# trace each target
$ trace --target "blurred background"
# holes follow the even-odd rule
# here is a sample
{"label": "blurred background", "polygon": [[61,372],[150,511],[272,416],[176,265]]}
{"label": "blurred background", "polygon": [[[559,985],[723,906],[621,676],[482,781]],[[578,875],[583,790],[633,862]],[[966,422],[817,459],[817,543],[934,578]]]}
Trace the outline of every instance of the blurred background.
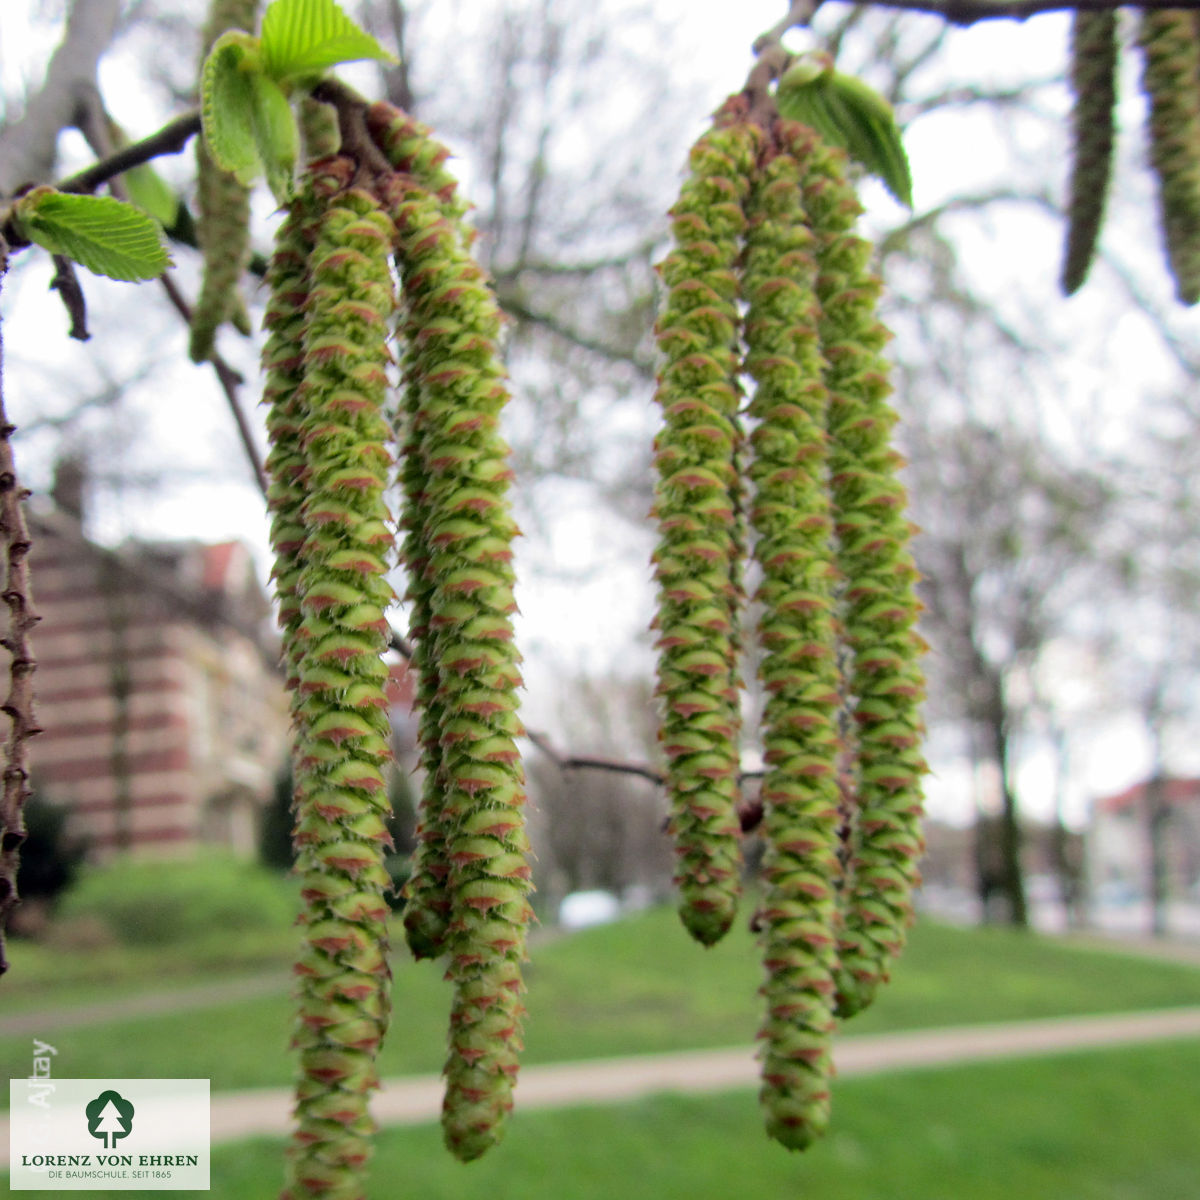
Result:
{"label": "blurred background", "polygon": [[[1200,324],[1174,300],[1162,258],[1135,53],[1123,56],[1118,169],[1099,260],[1082,292],[1065,301],[1057,291],[1068,158],[1067,14],[958,29],[933,16],[829,3],[814,20],[815,39],[894,102],[912,164],[916,207],[901,209],[875,180],[863,181],[864,228],[877,245],[925,606],[931,766],[920,922],[892,989],[861,1022],[864,1033],[1193,1005],[1200,996],[1200,612],[1200,515],[1196,493]],[[12,970],[0,985],[0,1058],[15,1078],[29,1072],[30,1034],[56,1042],[60,1075],[205,1075],[217,1090],[287,1083],[287,960],[292,950],[286,716],[269,595],[267,524],[253,469],[213,372],[188,363],[183,323],[158,291],[85,278],[92,340],[73,342],[43,255],[16,258],[3,290],[6,398],[30,502],[41,721]],[[650,582],[655,273],[687,148],[750,67],[752,39],[785,13],[779,0],[721,4],[691,0],[364,0],[344,6],[403,57],[399,68],[351,67],[345,77],[412,110],[450,144],[504,311],[514,399],[506,419],[516,467],[525,724],[558,753],[656,766]],[[372,1194],[389,1196],[388,1172],[403,1172],[422,1195],[538,1196],[543,1175],[570,1196],[792,1195],[880,1197],[1194,1197],[1200,1162],[1173,1096],[1195,1084],[1197,1042],[1078,1054],[1067,1071],[1034,1059],[846,1081],[836,1091],[834,1133],[802,1161],[764,1144],[750,1095],[648,1100],[627,1109],[528,1114],[503,1149],[467,1174],[441,1158],[431,1129],[387,1133]],[[529,974],[530,1062],[751,1043],[757,1022],[755,949],[745,929],[709,954],[687,944],[669,909],[671,862],[659,789],[633,773],[569,769],[527,744],[540,933]],[[128,0],[98,76],[107,108],[132,138],[147,135],[192,101],[202,3]],[[16,122],[62,36],[67,0],[11,0],[0,14],[0,120]],[[397,1015],[387,1073],[437,1071],[445,998],[436,975],[397,958]],[[397,881],[405,876],[414,820],[412,683],[398,658],[391,674]],[[278,1146],[221,1150],[221,1195],[269,1195]],[[221,342],[261,455],[257,342],[226,331]],[[81,135],[60,138],[59,175],[91,161]],[[278,215],[256,197],[255,246],[265,256]],[[175,275],[187,296],[197,291],[199,260],[180,246]],[[190,200],[191,149],[160,170]],[[247,288],[256,325],[266,297]],[[744,765],[759,767],[750,727]]]}

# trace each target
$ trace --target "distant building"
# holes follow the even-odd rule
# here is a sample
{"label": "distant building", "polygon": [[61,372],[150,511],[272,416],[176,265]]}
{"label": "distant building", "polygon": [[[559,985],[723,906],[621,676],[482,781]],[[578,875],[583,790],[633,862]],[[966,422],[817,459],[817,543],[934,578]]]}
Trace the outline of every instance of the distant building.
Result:
{"label": "distant building", "polygon": [[1200,886],[1200,778],[1165,778],[1153,784],[1148,780],[1096,801],[1089,838],[1089,856],[1092,885],[1116,893],[1123,890],[1132,895],[1148,895],[1150,888],[1150,828],[1156,788],[1161,790],[1157,803],[1161,804],[1169,893],[1180,896]]}
{"label": "distant building", "polygon": [[272,613],[245,547],[234,541],[211,546],[195,542],[129,544],[112,551],[84,537],[77,488],[58,493],[56,510],[29,509],[31,586],[41,621],[34,631],[36,713],[44,730],[31,744],[32,781],[40,795],[69,808],[71,832],[86,838],[92,858],[105,858],[120,850],[177,854],[203,844],[221,845],[248,856],[255,851],[259,810],[268,800],[287,752],[288,716]]}

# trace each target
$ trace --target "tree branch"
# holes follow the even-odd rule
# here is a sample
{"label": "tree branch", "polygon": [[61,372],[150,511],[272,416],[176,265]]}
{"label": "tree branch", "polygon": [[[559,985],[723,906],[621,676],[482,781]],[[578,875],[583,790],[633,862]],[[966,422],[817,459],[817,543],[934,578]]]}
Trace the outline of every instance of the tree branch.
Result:
{"label": "tree branch", "polygon": [[[8,966],[4,952],[4,934],[9,914],[17,902],[16,881],[19,849],[25,837],[23,810],[30,793],[27,759],[27,740],[40,731],[34,712],[33,679],[35,661],[28,634],[39,619],[34,609],[27,558],[31,540],[22,505],[27,493],[19,484],[10,439],[15,427],[9,422],[4,408],[2,383],[3,349],[0,341],[0,541],[3,545],[5,568],[3,599],[10,611],[8,635],[0,642],[10,654],[10,690],[0,708],[11,720],[4,756],[3,783],[0,792],[0,975]],[[7,269],[8,247],[0,236],[0,281]]]}
{"label": "tree branch", "polygon": [[201,117],[199,111],[192,111],[174,119],[154,134],[103,157],[93,165],[63,180],[56,185],[59,191],[75,193],[89,193],[118,175],[162,155],[180,153],[191,138],[201,131]]}
{"label": "tree branch", "polygon": [[1176,9],[1198,9],[1195,0],[870,0],[874,6],[905,11],[922,12],[940,16],[952,25],[969,26],[982,21],[1002,19],[1026,20],[1030,17],[1056,11],[1104,12],[1124,8],[1147,10]]}
{"label": "tree branch", "polygon": [[120,0],[78,0],[70,6],[65,33],[49,64],[43,86],[29,101],[21,118],[0,132],[0,194],[11,195],[23,184],[43,182],[52,176],[56,158],[58,134],[63,128],[73,125],[85,89],[94,87],[99,61],[113,37],[120,11]]}
{"label": "tree branch", "polygon": [[652,364],[627,351],[574,330],[549,314],[536,311],[514,296],[504,294],[498,290],[497,298],[503,311],[514,318],[542,328],[575,346],[613,362],[627,363],[647,377],[653,377],[654,369]]}
{"label": "tree branch", "polygon": [[791,28],[808,25],[823,0],[791,0],[787,15],[756,39],[753,45],[755,55],[760,56],[773,47],[779,46],[782,38]]}
{"label": "tree branch", "polygon": [[67,257],[60,255],[54,255],[53,260],[56,270],[49,286],[53,290],[58,291],[70,318],[69,336],[75,340],[86,341],[90,339],[90,334],[87,328],[87,313],[85,297],[72,261]]}
{"label": "tree branch", "polygon": [[[254,475],[255,481],[265,499],[268,491],[268,481],[264,465],[253,437],[253,433],[240,401],[238,389],[244,381],[241,375],[214,349],[209,359],[224,393],[235,422],[243,448]],[[168,272],[159,277],[163,288],[173,305],[187,324],[191,325],[191,308]]]}

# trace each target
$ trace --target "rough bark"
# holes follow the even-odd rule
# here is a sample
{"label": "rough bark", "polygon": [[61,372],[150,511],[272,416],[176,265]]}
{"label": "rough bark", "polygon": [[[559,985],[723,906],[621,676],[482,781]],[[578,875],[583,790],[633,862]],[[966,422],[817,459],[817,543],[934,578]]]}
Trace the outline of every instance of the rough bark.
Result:
{"label": "rough bark", "polygon": [[[26,837],[22,812],[30,792],[27,761],[27,740],[39,731],[33,711],[33,674],[35,663],[28,635],[38,618],[34,611],[27,560],[30,538],[23,510],[24,491],[17,478],[10,437],[15,427],[11,425],[4,410],[2,386],[2,345],[0,341],[0,542],[5,566],[2,597],[11,612],[7,634],[0,643],[10,654],[10,687],[0,710],[8,716],[10,723],[4,750],[3,782],[0,791],[0,975],[7,969],[3,937],[9,914],[17,902],[16,879],[20,846]],[[0,281],[7,268],[7,247],[0,237]]]}

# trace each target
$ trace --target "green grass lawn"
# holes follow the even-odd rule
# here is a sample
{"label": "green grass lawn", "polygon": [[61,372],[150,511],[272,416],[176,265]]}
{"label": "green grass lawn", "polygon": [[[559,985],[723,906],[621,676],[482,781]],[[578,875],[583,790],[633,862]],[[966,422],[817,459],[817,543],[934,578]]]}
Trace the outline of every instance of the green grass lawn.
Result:
{"label": "green grass lawn", "polygon": [[[528,970],[527,1062],[750,1043],[759,1019],[760,970],[752,937],[743,926],[710,951],[686,938],[672,911],[661,908],[603,928],[551,939],[535,947]],[[965,929],[925,923],[913,931],[909,949],[876,1006],[847,1026],[846,1034],[1200,1003],[1200,969],[1067,945],[1051,939],[999,929]],[[289,975],[280,960],[278,993],[200,1009],[56,1030],[53,1010],[65,995],[77,1001],[81,984],[27,986],[22,1002],[47,1014],[38,1036],[57,1046],[56,1074],[75,1077],[138,1076],[209,1077],[214,1090],[289,1083],[293,1073],[286,1048],[290,1027]],[[393,1025],[380,1062],[385,1076],[440,1070],[449,997],[437,966],[416,964],[397,953]],[[0,1038],[0,1063],[9,1077],[28,1074],[32,1042],[25,1036]],[[130,973],[108,996],[177,984],[185,975]],[[0,1014],[10,978],[20,979],[20,960],[0,985]],[[211,982],[216,972],[211,967],[201,977]]]}
{"label": "green grass lawn", "polygon": [[[827,1138],[803,1155],[791,1155],[764,1138],[753,1091],[702,1097],[661,1096],[630,1105],[521,1113],[518,1108],[505,1142],[480,1161],[463,1167],[445,1154],[436,1126],[386,1130],[380,1136],[368,1194],[371,1200],[718,1200],[1084,1200],[1195,1200],[1200,1172],[1200,1140],[1196,1136],[1196,1081],[1200,1074],[1200,1041],[1187,1041],[1146,1047],[846,1079],[834,1088],[833,1125]],[[282,1141],[263,1140],[215,1148],[212,1194],[227,1200],[257,1200],[275,1193],[281,1175]]]}
{"label": "green grass lawn", "polygon": [[9,972],[0,980],[0,1015],[39,1011],[113,999],[133,992],[204,984],[238,975],[259,974],[275,968],[285,976],[299,940],[293,931],[243,930],[232,933],[218,933],[168,946],[108,946],[90,949],[10,941],[7,948],[11,964]]}

